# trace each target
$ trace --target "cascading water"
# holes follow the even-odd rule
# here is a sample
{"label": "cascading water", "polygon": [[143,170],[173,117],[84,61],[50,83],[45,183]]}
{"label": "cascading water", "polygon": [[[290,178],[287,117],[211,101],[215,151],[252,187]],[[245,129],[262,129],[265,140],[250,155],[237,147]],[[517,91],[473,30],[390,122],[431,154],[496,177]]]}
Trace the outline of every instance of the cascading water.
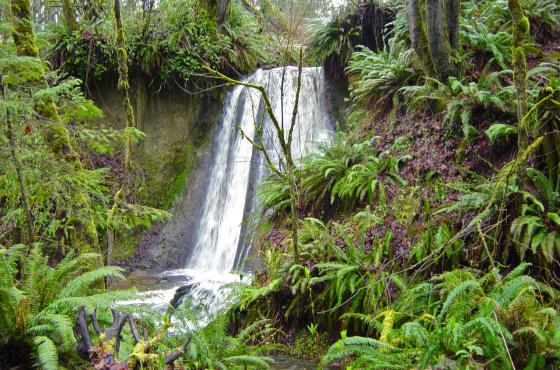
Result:
{"label": "cascading water", "polygon": [[[205,200],[199,219],[192,252],[185,269],[169,271],[162,275],[167,278],[181,276],[186,277],[187,283],[183,288],[183,293],[195,303],[203,303],[212,315],[224,304],[229,290],[224,287],[240,281],[240,275],[233,272],[242,262],[252,244],[243,220],[258,207],[256,200],[256,185],[268,173],[262,156],[244,136],[255,138],[257,124],[262,123],[263,141],[274,162],[278,163],[281,151],[275,139],[276,133],[270,117],[264,113],[264,103],[259,91],[250,87],[236,86],[227,97],[214,144],[211,171]],[[324,74],[322,68],[304,68],[302,72],[301,90],[297,117],[293,135],[292,151],[295,159],[310,151],[319,143],[328,141],[332,131],[332,124],[327,112]],[[276,116],[286,129],[290,126],[296,95],[298,70],[295,66],[257,71],[246,81],[265,86]],[[154,300],[168,299],[174,294],[174,290],[159,290],[159,297]]]}

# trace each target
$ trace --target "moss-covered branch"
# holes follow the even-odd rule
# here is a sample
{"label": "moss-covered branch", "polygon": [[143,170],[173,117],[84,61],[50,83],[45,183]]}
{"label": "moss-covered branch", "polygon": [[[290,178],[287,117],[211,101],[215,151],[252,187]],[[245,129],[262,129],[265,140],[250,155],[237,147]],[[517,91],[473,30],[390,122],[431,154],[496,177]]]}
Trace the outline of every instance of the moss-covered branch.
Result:
{"label": "moss-covered branch", "polygon": [[528,132],[525,121],[525,116],[527,112],[528,99],[527,86],[527,65],[524,47],[525,41],[529,34],[530,27],[528,18],[525,15],[521,6],[520,0],[508,0],[508,6],[512,17],[513,25],[513,46],[512,50],[513,62],[514,80],[517,93],[517,108],[518,130],[518,142],[519,150],[524,150],[528,144]]}
{"label": "moss-covered branch", "polygon": [[[129,95],[128,63],[128,57],[125,48],[125,41],[121,15],[120,6],[120,0],[114,0],[114,14],[116,22],[117,46],[118,72],[118,89],[123,93],[123,104],[126,116],[126,128],[135,128],[135,123],[134,114]],[[131,140],[130,136],[127,132],[125,136],[124,155],[125,177],[125,186],[128,180],[130,170],[132,165],[131,163],[130,152]]]}

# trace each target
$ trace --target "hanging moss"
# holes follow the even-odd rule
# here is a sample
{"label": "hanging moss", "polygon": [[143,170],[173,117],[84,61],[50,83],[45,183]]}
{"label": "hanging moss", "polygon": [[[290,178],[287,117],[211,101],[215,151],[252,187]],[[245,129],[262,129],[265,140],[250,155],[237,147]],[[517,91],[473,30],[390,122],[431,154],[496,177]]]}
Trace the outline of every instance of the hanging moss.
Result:
{"label": "hanging moss", "polygon": [[[130,87],[128,77],[128,57],[125,48],[125,43],[124,34],[120,10],[120,0],[114,0],[114,12],[116,24],[117,48],[118,72],[119,76],[118,81],[118,88],[123,94],[123,104],[126,114],[126,127],[131,128],[135,127],[134,116],[134,112],[130,101],[129,92]],[[128,134],[125,136],[124,153],[124,159],[125,173],[124,177],[125,187],[127,187],[129,173],[132,167],[130,156],[131,139]]]}
{"label": "hanging moss", "polygon": [[121,47],[117,49],[118,65],[119,80],[118,81],[118,90],[129,90],[128,71],[127,60],[128,60],[126,52],[124,48]]}

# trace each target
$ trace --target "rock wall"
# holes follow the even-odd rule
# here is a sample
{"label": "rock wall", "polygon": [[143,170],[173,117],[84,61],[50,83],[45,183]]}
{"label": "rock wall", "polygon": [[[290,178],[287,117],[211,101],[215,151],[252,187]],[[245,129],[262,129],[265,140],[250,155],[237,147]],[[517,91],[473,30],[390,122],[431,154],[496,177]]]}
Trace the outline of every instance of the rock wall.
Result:
{"label": "rock wall", "polygon": [[[172,220],[164,224],[157,225],[149,232],[136,230],[129,235],[122,235],[117,242],[115,259],[126,259],[126,265],[154,269],[175,268],[183,266],[189,252],[192,220],[197,217],[206,185],[208,164],[210,160],[213,127],[217,121],[221,112],[224,90],[212,90],[197,94],[188,93],[176,86],[172,86],[158,90],[150,86],[142,78],[132,77],[131,101],[134,107],[137,127],[146,134],[144,140],[132,149],[134,165],[144,174],[144,187],[140,190],[145,202],[152,206],[171,210],[174,215]],[[121,128],[125,126],[125,119],[121,93],[116,91],[116,78],[101,81],[90,87],[91,97],[103,111],[105,116],[103,124],[110,127]]]}

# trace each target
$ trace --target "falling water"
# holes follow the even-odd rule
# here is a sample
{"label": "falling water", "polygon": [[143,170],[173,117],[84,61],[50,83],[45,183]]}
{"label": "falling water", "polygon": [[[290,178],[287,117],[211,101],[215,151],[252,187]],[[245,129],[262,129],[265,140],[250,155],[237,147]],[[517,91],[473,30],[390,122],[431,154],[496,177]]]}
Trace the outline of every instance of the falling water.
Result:
{"label": "falling water", "polygon": [[[165,272],[164,276],[186,276],[188,280],[186,295],[196,302],[203,302],[213,314],[224,303],[229,291],[223,287],[240,280],[240,275],[231,272],[239,267],[251,244],[244,221],[257,206],[255,189],[258,183],[268,172],[262,156],[247,138],[256,139],[256,127],[262,122],[262,138],[273,162],[279,163],[281,150],[275,138],[276,132],[269,116],[264,113],[264,102],[259,91],[251,87],[236,86],[227,97],[214,144],[210,178],[191,254],[185,269]],[[293,134],[292,152],[295,159],[310,151],[319,143],[329,141],[332,124],[327,112],[324,74],[322,68],[304,68],[302,72],[301,90],[297,116]],[[265,86],[275,115],[288,132],[296,97],[298,68],[294,67],[258,70],[245,81]],[[162,291],[163,297],[169,297],[169,291]]]}

